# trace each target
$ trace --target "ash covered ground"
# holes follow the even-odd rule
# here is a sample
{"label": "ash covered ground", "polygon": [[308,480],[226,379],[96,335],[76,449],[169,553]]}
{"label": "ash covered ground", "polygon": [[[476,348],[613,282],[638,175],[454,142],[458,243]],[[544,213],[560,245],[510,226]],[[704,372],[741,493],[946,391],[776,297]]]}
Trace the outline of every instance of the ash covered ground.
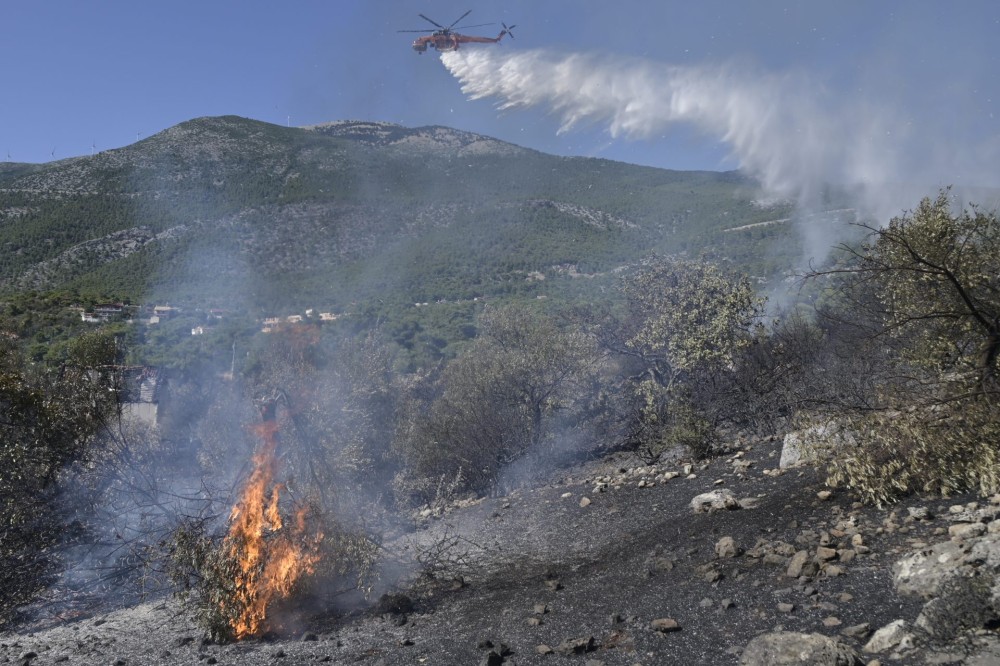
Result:
{"label": "ash covered ground", "polygon": [[[810,663],[1000,664],[1000,637],[986,598],[978,616],[966,597],[934,615],[927,595],[897,593],[893,565],[908,555],[930,553],[937,543],[966,555],[985,548],[976,576],[986,569],[1000,532],[990,525],[1000,506],[974,498],[915,498],[884,510],[857,505],[847,492],[825,489],[820,472],[808,466],[777,471],[781,441],[764,440],[742,445],[705,463],[671,459],[651,467],[624,453],[560,471],[542,485],[414,516],[415,532],[385,547],[401,552],[447,542],[456,544],[442,556],[435,583],[412,588],[401,584],[367,605],[349,611],[317,598],[302,603],[285,634],[227,644],[209,642],[191,614],[174,599],[163,599],[55,625],[0,635],[0,662],[28,664],[313,664],[562,664],[599,665]],[[709,491],[731,492],[730,508],[695,512],[691,500]],[[900,620],[902,631],[890,636],[882,628]],[[921,570],[913,580],[930,580],[934,574]],[[802,661],[780,661],[794,652]],[[972,620],[954,622],[965,611]]]}

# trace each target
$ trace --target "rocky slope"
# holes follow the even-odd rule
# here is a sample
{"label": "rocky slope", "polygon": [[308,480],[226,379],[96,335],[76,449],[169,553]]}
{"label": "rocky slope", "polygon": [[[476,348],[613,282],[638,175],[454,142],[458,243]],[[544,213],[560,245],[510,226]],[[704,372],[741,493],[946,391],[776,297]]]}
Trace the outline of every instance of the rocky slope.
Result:
{"label": "rocky slope", "polygon": [[[414,267],[414,273],[390,288],[380,288],[376,297],[411,302],[417,299],[466,297],[456,285],[483,284],[482,294],[508,294],[517,277],[511,267],[541,270],[569,261],[612,267],[654,250],[667,253],[717,247],[719,230],[789,214],[788,202],[759,206],[759,185],[737,173],[675,172],[596,159],[554,157],[477,134],[440,126],[411,128],[380,122],[342,121],[305,128],[284,127],[233,116],[194,118],[120,149],[38,165],[8,165],[0,170],[0,292],[76,288],[123,292],[114,297],[146,298],[155,288],[206,306],[234,296],[218,286],[228,279],[244,285],[251,276],[263,286],[280,284],[275,293],[260,297],[268,308],[284,302],[306,305],[348,303],[373,297],[363,275],[382,275],[385,265]],[[217,266],[239,264],[239,275]],[[207,260],[205,255],[224,256],[228,261]]]}
{"label": "rocky slope", "polygon": [[494,497],[419,512],[413,517],[415,531],[386,547],[402,560],[448,543],[435,560],[435,584],[407,587],[410,575],[366,609],[337,609],[338,600],[318,598],[286,624],[285,635],[225,645],[209,643],[187,612],[172,600],[160,600],[27,633],[0,635],[0,662],[34,664],[437,664],[575,664],[591,666],[675,664],[1000,664],[1000,585],[1000,498],[915,498],[886,510],[859,506],[844,491],[825,489],[818,471],[808,466],[779,469],[780,440],[746,442],[705,464],[676,459],[648,467],[627,456],[616,456],[560,471],[545,484]]}

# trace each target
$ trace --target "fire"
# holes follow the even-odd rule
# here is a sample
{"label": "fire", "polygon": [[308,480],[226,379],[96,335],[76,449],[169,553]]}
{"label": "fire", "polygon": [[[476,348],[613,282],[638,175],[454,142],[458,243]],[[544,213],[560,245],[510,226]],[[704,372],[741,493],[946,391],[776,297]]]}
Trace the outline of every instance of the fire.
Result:
{"label": "fire", "polygon": [[319,559],[318,548],[323,534],[308,535],[308,507],[302,506],[296,509],[290,525],[286,526],[279,509],[279,500],[285,486],[274,481],[278,470],[277,447],[277,425],[275,421],[266,421],[255,429],[263,439],[263,445],[253,459],[254,469],[230,515],[230,528],[223,544],[225,554],[235,567],[232,606],[235,610],[230,620],[233,636],[238,639],[258,635],[264,630],[269,607],[275,602],[288,596],[299,578],[312,572]]}

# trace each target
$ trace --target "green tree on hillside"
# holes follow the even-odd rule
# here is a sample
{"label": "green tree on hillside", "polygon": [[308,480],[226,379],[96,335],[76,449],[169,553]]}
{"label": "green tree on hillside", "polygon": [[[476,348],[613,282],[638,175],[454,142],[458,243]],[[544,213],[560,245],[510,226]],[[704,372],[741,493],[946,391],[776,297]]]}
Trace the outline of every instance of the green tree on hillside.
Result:
{"label": "green tree on hillside", "polygon": [[583,412],[600,359],[592,339],[582,332],[562,330],[553,319],[521,305],[485,309],[479,320],[479,337],[458,357],[447,365],[439,381],[439,393],[431,402],[427,417],[417,417],[402,445],[411,471],[425,479],[461,476],[466,487],[481,492],[490,489],[503,468],[552,441],[559,418]]}
{"label": "green tree on hillside", "polygon": [[628,419],[626,438],[652,458],[673,445],[686,445],[696,452],[705,452],[713,436],[715,419],[706,409],[709,405],[693,398],[696,390],[716,373],[733,365],[739,353],[750,345],[755,335],[754,326],[763,312],[763,300],[756,295],[747,277],[732,276],[720,266],[706,261],[653,257],[623,278],[620,288],[625,300],[624,313],[608,318],[601,328],[602,343],[621,360]]}
{"label": "green tree on hillside", "polygon": [[853,263],[817,276],[836,279],[843,305],[832,314],[866,329],[868,346],[891,350],[880,369],[880,408],[848,414],[859,445],[841,452],[832,464],[830,482],[848,485],[868,501],[884,503],[903,493],[918,491],[994,493],[1000,491],[1000,417],[996,408],[1000,392],[998,357],[1000,353],[1000,218],[976,209],[953,212],[948,191],[942,191],[936,199],[925,198],[913,212],[894,218],[885,228],[869,228],[869,240],[857,248],[846,248]]}
{"label": "green tree on hillside", "polygon": [[857,261],[856,265],[840,271],[847,275],[846,288],[857,294],[873,293],[875,298],[854,298],[855,303],[863,303],[882,328],[882,333],[898,342],[905,360],[941,377],[950,372],[951,380],[963,382],[965,390],[995,393],[998,389],[998,359],[1000,355],[1000,222],[996,215],[974,209],[952,214],[948,192],[944,191],[935,199],[925,198],[913,213],[895,218],[884,228],[870,228],[869,241],[857,249],[847,249]]}

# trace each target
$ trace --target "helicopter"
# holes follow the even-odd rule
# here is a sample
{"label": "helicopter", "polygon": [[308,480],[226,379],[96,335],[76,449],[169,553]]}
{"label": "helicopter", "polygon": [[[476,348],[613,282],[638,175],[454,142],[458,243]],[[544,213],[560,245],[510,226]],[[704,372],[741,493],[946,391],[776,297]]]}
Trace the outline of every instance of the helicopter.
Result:
{"label": "helicopter", "polygon": [[[432,33],[413,40],[412,48],[421,54],[427,51],[428,47],[432,47],[441,52],[457,50],[462,43],[499,43],[506,34],[513,38],[512,29],[517,26],[508,26],[502,22],[503,29],[496,38],[463,35],[453,31],[456,25],[472,12],[469,10],[450,25],[446,27],[422,14],[417,15],[437,27],[436,30],[429,29],[419,30],[401,30],[397,32],[415,33]],[[479,24],[468,26],[461,26],[456,29],[463,29],[486,26],[491,24]]]}

